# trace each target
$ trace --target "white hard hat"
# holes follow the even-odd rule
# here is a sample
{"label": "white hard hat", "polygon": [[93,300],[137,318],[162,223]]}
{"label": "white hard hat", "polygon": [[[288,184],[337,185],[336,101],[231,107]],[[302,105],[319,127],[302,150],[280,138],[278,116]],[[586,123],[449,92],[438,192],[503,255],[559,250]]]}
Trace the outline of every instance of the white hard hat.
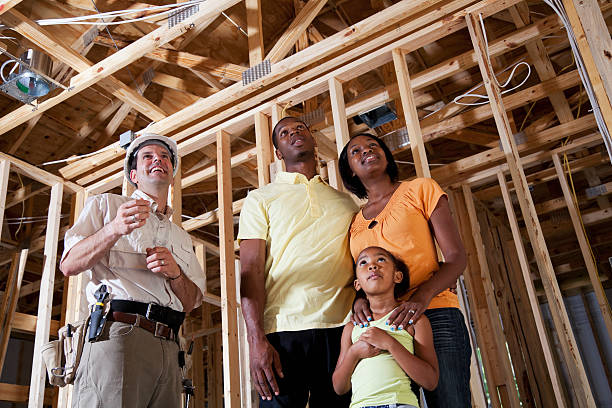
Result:
{"label": "white hard hat", "polygon": [[157,144],[166,148],[170,152],[173,169],[173,177],[175,176],[178,170],[178,150],[177,143],[173,140],[165,136],[150,133],[146,133],[138,137],[131,142],[126,152],[126,156],[124,160],[124,173],[126,178],[132,185],[136,186],[136,184],[131,181],[130,172],[132,162],[135,158],[138,151],[141,147],[152,144]]}

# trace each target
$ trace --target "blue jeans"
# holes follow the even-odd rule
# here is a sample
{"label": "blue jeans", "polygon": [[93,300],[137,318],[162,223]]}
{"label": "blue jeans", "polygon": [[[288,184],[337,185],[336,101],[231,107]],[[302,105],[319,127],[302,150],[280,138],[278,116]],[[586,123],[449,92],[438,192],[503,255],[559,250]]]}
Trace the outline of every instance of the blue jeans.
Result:
{"label": "blue jeans", "polygon": [[439,380],[437,388],[432,391],[424,391],[428,408],[445,408],[449,407],[458,408],[471,408],[470,373],[471,346],[463,315],[458,308],[439,308],[427,310],[425,314],[430,321],[433,333],[433,339],[439,366]]}
{"label": "blue jeans", "polygon": [[406,404],[388,404],[386,405],[372,406],[362,407],[365,408],[419,408],[412,405]]}

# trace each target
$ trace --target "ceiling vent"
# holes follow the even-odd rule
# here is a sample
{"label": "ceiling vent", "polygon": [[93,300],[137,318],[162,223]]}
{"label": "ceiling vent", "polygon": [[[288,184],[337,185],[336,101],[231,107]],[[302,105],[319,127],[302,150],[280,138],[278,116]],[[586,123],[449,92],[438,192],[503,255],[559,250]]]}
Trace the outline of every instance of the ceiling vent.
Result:
{"label": "ceiling vent", "polygon": [[359,114],[353,118],[354,122],[358,125],[364,123],[371,129],[381,126],[393,120],[397,119],[397,114],[387,105],[389,104],[384,104],[367,112]]}

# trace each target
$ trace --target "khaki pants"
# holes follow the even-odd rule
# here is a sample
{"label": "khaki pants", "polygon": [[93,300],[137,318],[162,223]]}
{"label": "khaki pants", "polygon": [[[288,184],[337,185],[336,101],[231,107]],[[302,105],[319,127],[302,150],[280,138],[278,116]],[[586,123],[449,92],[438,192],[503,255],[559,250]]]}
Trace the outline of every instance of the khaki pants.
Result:
{"label": "khaki pants", "polygon": [[181,395],[181,381],[178,363],[178,347],[175,342],[157,338],[142,328],[119,322],[107,322],[99,341],[92,343],[86,342],[75,380],[73,399],[73,408],[117,408],[121,407],[132,408],[167,408],[180,407]]}

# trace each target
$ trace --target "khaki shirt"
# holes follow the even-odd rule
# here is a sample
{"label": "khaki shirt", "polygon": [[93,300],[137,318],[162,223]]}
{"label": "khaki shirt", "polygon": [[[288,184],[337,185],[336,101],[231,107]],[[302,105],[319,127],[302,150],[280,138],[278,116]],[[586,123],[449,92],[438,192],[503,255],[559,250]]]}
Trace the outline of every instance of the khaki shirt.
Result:
{"label": "khaki shirt", "polygon": [[134,199],[143,199],[151,203],[151,213],[144,226],[133,230],[130,234],[122,236],[102,259],[89,270],[85,271],[90,279],[86,287],[87,300],[90,305],[95,303],[94,293],[102,283],[106,285],[112,299],[120,299],[159,304],[180,311],[184,310],[182,304],[171,288],[170,283],[163,275],[151,272],[146,266],[146,248],[161,246],[168,248],[184,274],[204,293],[204,276],[193,249],[191,239],[186,231],[170,221],[171,210],[168,206],[165,214],[157,212],[157,203],[143,192],[136,190],[131,198],[112,194],[103,194],[91,197],[87,201],[84,208],[75,224],[65,234],[63,259],[71,248],[80,241],[92,235],[114,219],[121,204]]}
{"label": "khaki shirt", "polygon": [[266,241],[265,285],[266,297],[263,320],[265,333],[337,327],[346,323],[355,292],[353,288],[353,263],[349,252],[348,232],[351,221],[358,208],[349,196],[334,189],[324,182],[318,175],[309,180],[300,173],[279,172],[274,182],[249,193],[241,209],[238,239],[261,239]]}

